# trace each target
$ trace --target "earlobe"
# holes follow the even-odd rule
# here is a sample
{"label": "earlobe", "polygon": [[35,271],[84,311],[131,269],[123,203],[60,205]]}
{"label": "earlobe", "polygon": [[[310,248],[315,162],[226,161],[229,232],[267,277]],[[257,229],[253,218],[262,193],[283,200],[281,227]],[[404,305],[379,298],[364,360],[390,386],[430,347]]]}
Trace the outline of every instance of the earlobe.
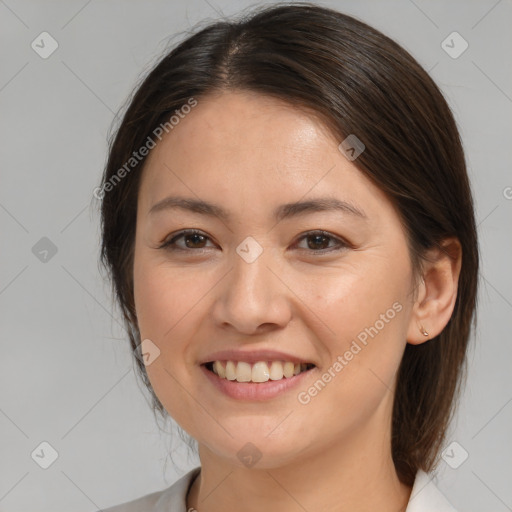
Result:
{"label": "earlobe", "polygon": [[438,245],[428,250],[424,258],[422,280],[413,310],[407,336],[408,344],[420,344],[439,335],[450,320],[456,302],[459,276],[462,262],[462,250],[458,238],[451,237],[445,239]]}

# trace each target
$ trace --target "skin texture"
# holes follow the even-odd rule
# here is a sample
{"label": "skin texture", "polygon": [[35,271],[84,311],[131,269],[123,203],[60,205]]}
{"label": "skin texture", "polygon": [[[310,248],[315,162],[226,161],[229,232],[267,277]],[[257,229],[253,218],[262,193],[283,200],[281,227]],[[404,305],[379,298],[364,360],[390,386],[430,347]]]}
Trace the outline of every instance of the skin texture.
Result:
{"label": "skin texture", "polygon": [[[150,152],[139,189],[134,266],[135,303],[142,340],[151,339],[161,353],[146,369],[155,392],[170,415],[198,442],[202,469],[189,494],[187,504],[201,512],[230,511],[243,504],[243,511],[360,510],[404,511],[412,489],[398,481],[391,455],[391,420],[395,375],[407,342],[417,344],[437,335],[450,319],[456,296],[461,251],[456,240],[446,240],[446,251],[432,250],[422,278],[415,283],[404,229],[390,201],[338,149],[339,143],[313,115],[271,98],[247,92],[228,92],[198,99],[198,105]],[[214,351],[236,348],[281,350],[316,364],[301,386],[264,402],[235,400],[220,393],[205,377],[198,363]],[[308,404],[301,404],[296,396],[316,382],[365,330],[397,303],[402,307],[353,358]],[[366,214],[366,219],[341,211],[316,212],[276,222],[270,214],[279,204],[329,196],[348,201]],[[150,207],[172,194],[221,204],[232,216],[229,222],[176,208],[149,214]],[[253,263],[246,263],[235,250],[250,235],[264,250]],[[182,252],[158,247],[182,229],[198,229],[207,239],[181,238],[176,241]],[[261,452],[261,459],[251,468],[246,467],[236,454],[249,441]],[[326,230],[331,236],[322,242],[303,235],[315,230]],[[337,248],[337,239],[346,240],[349,245],[321,255],[321,249]],[[428,338],[420,332],[421,325],[430,333]]]}

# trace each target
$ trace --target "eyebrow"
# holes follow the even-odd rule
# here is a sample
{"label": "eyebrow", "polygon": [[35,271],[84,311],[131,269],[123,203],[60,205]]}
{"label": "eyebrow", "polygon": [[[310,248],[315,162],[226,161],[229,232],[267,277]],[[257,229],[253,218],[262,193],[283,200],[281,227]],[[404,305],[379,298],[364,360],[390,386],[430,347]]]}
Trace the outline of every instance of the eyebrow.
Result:
{"label": "eyebrow", "polygon": [[[274,219],[278,221],[311,213],[327,211],[337,211],[350,214],[367,220],[367,216],[363,210],[348,202],[336,198],[326,197],[321,197],[309,200],[283,204],[277,207],[273,213]],[[170,196],[153,205],[150,209],[148,214],[154,214],[161,211],[171,209],[180,209],[207,216],[216,217],[228,223],[232,217],[230,213],[220,206],[209,202],[193,198],[189,198],[174,196]]]}

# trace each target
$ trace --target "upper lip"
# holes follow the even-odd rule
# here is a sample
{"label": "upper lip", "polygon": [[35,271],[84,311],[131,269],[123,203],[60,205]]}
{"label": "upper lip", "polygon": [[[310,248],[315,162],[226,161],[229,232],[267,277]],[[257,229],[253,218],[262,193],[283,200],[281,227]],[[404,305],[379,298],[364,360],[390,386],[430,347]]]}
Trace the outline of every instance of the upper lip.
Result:
{"label": "upper lip", "polygon": [[270,350],[246,350],[233,349],[227,350],[218,351],[207,356],[201,360],[199,364],[203,364],[212,362],[225,360],[230,361],[240,361],[250,363],[255,363],[261,361],[281,361],[297,363],[309,363],[314,364],[313,361],[306,359],[302,357],[280,351]]}

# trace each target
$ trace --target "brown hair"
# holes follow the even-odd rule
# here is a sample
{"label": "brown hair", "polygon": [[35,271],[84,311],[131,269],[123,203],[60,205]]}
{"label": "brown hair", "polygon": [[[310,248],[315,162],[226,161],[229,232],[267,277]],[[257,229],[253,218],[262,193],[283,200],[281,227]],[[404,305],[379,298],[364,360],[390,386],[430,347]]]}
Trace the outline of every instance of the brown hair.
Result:
{"label": "brown hair", "polygon": [[[414,269],[419,271],[424,251],[450,236],[458,237],[462,247],[462,263],[454,312],[443,332],[435,338],[417,346],[407,344],[398,373],[392,420],[392,454],[399,479],[411,486],[417,470],[431,471],[435,466],[466,371],[466,350],[475,309],[478,277],[478,250],[472,198],[462,147],[454,118],[438,87],[411,55],[391,39],[361,21],[333,10],[306,3],[266,7],[236,21],[215,22],[193,34],[163,57],[138,87],[110,144],[109,155],[101,186],[102,243],[101,261],[108,272],[134,351],[140,342],[133,293],[133,257],[138,187],[145,157],[111,187],[105,187],[161,123],[192,98],[198,99],[216,91],[245,90],[271,96],[318,114],[340,141],[354,133],[367,148],[353,163],[386,194],[395,206],[406,229]],[[153,411],[166,412],[151,388],[143,363],[137,359],[139,374],[153,396]]]}

